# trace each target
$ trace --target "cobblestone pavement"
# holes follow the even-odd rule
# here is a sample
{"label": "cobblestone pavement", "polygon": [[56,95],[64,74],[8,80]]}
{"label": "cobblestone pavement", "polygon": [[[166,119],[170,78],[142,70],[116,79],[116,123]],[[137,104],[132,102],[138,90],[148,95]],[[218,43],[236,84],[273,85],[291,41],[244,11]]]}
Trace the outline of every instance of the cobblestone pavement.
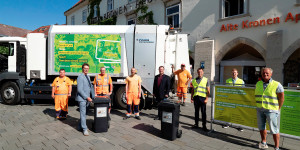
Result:
{"label": "cobblestone pavement", "polygon": [[[180,124],[180,128],[183,132],[182,137],[172,141],[165,140],[160,137],[160,121],[153,120],[158,111],[154,109],[150,110],[142,110],[141,115],[142,120],[138,120],[131,118],[127,120],[123,120],[125,110],[113,109],[111,116],[111,124],[107,133],[94,133],[92,130],[93,112],[88,113],[87,124],[89,129],[90,136],[83,136],[82,132],[77,131],[76,127],[78,123],[79,115],[78,106],[70,106],[68,119],[63,121],[54,121],[55,112],[53,104],[40,104],[32,106],[28,105],[18,105],[12,106],[0,104],[0,149],[6,150],[29,149],[27,150],[44,149],[68,149],[72,150],[83,149],[129,149],[140,150],[163,149],[173,149],[171,150],[186,149],[188,150],[197,149],[209,150],[224,149],[236,150],[241,149],[258,149],[257,144],[260,139],[260,135],[257,131],[245,130],[242,132],[232,128],[223,129],[220,125],[213,125],[214,132],[209,134],[199,129],[192,129],[191,127],[194,123],[193,119],[194,113],[193,104],[187,102],[187,106],[181,107]],[[299,149],[300,145],[299,140],[281,137],[280,145],[281,149]],[[272,136],[268,134],[269,149],[273,149],[274,145]],[[208,120],[210,120],[210,104],[208,104],[207,113],[208,111]],[[209,123],[206,127],[210,128]]]}

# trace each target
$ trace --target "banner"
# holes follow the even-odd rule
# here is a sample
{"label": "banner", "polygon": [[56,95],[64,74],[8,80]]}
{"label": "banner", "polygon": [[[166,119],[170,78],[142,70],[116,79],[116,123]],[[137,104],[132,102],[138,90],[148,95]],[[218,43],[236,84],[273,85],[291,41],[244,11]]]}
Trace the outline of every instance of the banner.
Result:
{"label": "banner", "polygon": [[54,40],[54,52],[55,72],[59,72],[60,69],[64,69],[68,72],[73,72],[78,73],[82,72],[81,67],[83,63],[89,63],[90,67],[89,73],[99,73],[101,67],[105,67],[107,73],[115,74],[119,74],[121,71],[121,39],[120,35],[112,34],[56,34]]}
{"label": "banner", "polygon": [[[215,100],[214,109],[214,120],[237,124],[249,127],[257,128],[256,102],[255,101],[255,89],[247,87],[239,87],[216,85],[215,87],[214,102]],[[299,139],[300,137],[300,90],[285,90],[284,95],[284,103],[281,109],[280,114],[279,123],[280,121],[280,133],[282,135]],[[267,129],[269,129],[269,125],[267,123]]]}
{"label": "banner", "polygon": [[280,133],[282,133],[300,137],[300,91],[297,91],[287,90],[283,93],[285,93],[284,97],[285,97],[284,103],[282,109],[281,107],[280,126]]}
{"label": "banner", "polygon": [[243,125],[245,126],[257,128],[256,104],[254,93],[254,89],[252,88],[248,88],[221,86],[215,86],[215,98],[214,119],[217,120],[232,123]]}

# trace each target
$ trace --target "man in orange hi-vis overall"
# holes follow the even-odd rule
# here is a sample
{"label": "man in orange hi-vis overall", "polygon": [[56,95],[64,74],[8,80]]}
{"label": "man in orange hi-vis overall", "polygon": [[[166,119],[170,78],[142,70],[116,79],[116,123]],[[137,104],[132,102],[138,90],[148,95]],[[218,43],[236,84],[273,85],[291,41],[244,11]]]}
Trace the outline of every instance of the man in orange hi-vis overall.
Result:
{"label": "man in orange hi-vis overall", "polygon": [[[107,74],[104,72],[106,71],[105,67],[101,67],[100,70],[101,74],[96,75],[93,82],[94,86],[95,96],[107,96],[109,99],[113,89],[112,81],[111,77]],[[111,106],[111,101],[109,104],[110,108],[109,106],[109,112],[110,114]]]}
{"label": "man in orange hi-vis overall", "polygon": [[[187,92],[188,84],[192,79],[192,77],[188,70],[185,69],[185,64],[181,64],[181,69],[180,69],[176,71],[174,71],[174,67],[172,64],[172,70],[173,74],[178,76],[177,90],[178,102],[182,104],[182,106],[185,106],[185,102],[187,97]],[[183,97],[183,102],[181,102],[182,100]]]}
{"label": "man in orange hi-vis overall", "polygon": [[131,75],[127,77],[125,81],[126,85],[126,91],[127,107],[127,111],[126,116],[122,119],[125,120],[131,117],[132,111],[132,102],[133,104],[133,109],[134,107],[133,113],[134,111],[135,117],[136,119],[141,120],[141,119],[139,116],[139,108],[141,93],[141,84],[142,80],[141,80],[140,76],[136,75],[136,70],[135,68],[131,68]]}
{"label": "man in orange hi-vis overall", "polygon": [[55,78],[52,85],[52,97],[55,101],[56,120],[59,119],[64,119],[67,117],[68,111],[68,99],[71,95],[72,88],[72,84],[71,80],[67,77],[65,75],[65,71],[64,69],[60,69],[59,73],[59,77]]}

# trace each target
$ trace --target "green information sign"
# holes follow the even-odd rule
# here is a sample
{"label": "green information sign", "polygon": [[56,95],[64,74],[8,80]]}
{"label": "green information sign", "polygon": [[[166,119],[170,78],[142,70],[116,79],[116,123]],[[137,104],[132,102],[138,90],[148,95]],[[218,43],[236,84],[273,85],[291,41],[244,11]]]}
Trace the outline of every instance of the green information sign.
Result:
{"label": "green information sign", "polygon": [[71,72],[78,73],[82,72],[81,67],[83,63],[89,63],[90,67],[89,73],[99,73],[101,67],[105,67],[107,72],[113,74],[119,74],[121,71],[121,39],[120,35],[114,34],[56,34],[54,41],[54,50],[55,72],[57,72],[61,69],[65,69],[67,72]]}
{"label": "green information sign", "polygon": [[285,93],[285,98],[283,106],[281,110],[280,123],[280,132],[282,133],[300,137],[300,91],[291,91],[287,90],[283,93]]}
{"label": "green information sign", "polygon": [[254,94],[254,89],[250,88],[233,87],[223,86],[216,86],[215,89],[215,108],[214,119],[216,120],[233,123],[247,126],[257,128],[256,106],[256,104]]}

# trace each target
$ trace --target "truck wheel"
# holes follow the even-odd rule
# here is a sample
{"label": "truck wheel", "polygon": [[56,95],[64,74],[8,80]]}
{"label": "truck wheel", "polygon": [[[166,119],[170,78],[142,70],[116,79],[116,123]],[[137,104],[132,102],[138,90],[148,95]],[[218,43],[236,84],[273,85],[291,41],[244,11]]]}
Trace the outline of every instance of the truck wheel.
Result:
{"label": "truck wheel", "polygon": [[122,87],[119,87],[116,93],[115,98],[116,102],[119,107],[120,108],[125,109],[127,108],[127,104],[126,95],[125,86],[120,86]]}
{"label": "truck wheel", "polygon": [[18,104],[20,100],[20,91],[16,83],[14,82],[8,82],[4,83],[4,84],[1,89],[1,97],[4,103],[7,104],[11,105]]}

